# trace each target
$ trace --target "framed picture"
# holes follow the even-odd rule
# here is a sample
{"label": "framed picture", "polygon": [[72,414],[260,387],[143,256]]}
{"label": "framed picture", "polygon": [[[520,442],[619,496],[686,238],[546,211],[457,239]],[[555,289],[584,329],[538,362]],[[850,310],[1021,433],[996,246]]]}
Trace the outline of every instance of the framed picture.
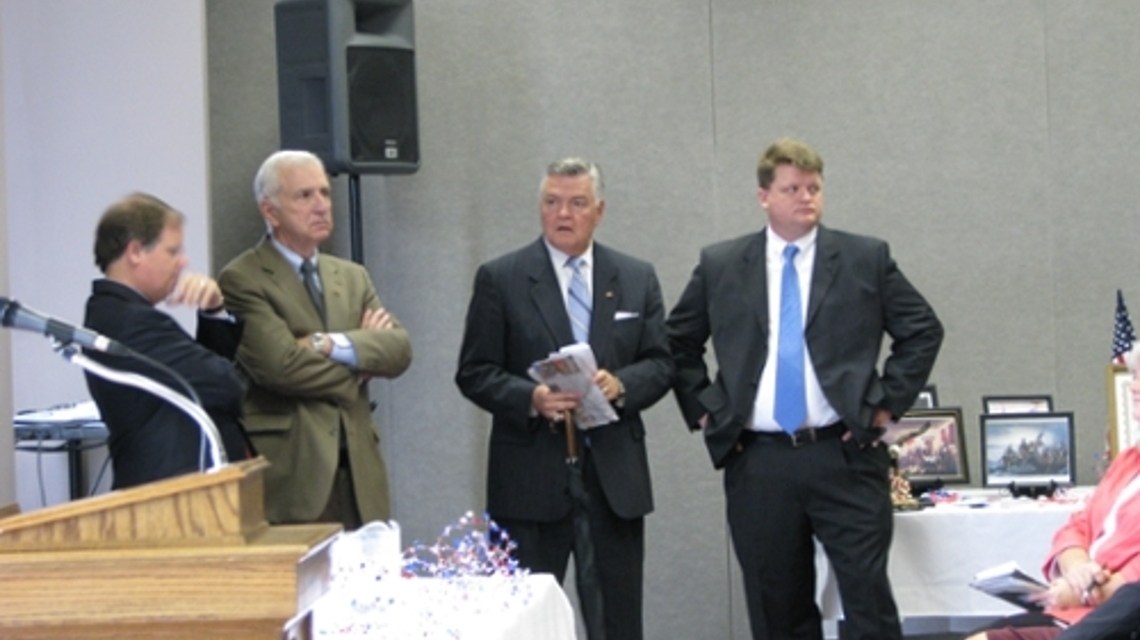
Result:
{"label": "framed picture", "polygon": [[936,408],[938,405],[937,390],[936,385],[931,384],[924,387],[917,396],[913,406],[914,409],[927,409]]}
{"label": "framed picture", "polygon": [[1053,403],[1051,395],[1028,395],[996,396],[988,395],[982,397],[983,412],[989,414],[1024,413],[1047,413],[1053,411]]}
{"label": "framed picture", "polygon": [[983,487],[1002,487],[1015,483],[1023,486],[1056,484],[1062,486],[1074,485],[1075,465],[1073,413],[1069,412],[998,414],[983,414],[980,418],[983,459]]}
{"label": "framed picture", "polygon": [[1119,365],[1109,365],[1107,372],[1109,430],[1108,437],[1110,455],[1114,458],[1119,452],[1140,442],[1140,424],[1133,412],[1130,387],[1132,380],[1131,374],[1126,367]]}
{"label": "framed picture", "polygon": [[939,481],[946,483],[968,483],[969,479],[961,408],[954,407],[930,409],[911,409],[897,421],[888,424],[883,439],[888,445],[896,446],[898,450],[898,470],[912,483],[925,483]]}

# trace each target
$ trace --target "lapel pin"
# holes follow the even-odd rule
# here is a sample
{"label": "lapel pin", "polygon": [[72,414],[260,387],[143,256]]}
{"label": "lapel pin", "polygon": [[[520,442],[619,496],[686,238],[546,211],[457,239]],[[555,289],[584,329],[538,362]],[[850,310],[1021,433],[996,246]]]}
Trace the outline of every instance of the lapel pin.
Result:
{"label": "lapel pin", "polygon": [[606,291],[605,293],[605,297],[608,298],[612,298],[615,296],[614,295],[613,291]]}

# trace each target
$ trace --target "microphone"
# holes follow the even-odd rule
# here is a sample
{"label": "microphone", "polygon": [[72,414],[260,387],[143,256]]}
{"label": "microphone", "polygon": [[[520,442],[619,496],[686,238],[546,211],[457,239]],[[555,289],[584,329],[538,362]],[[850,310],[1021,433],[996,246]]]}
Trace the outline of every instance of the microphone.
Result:
{"label": "microphone", "polygon": [[18,301],[0,296],[0,324],[7,327],[29,330],[53,338],[63,344],[74,343],[85,348],[116,355],[128,355],[133,352],[122,344],[86,328],[74,326],[21,305]]}

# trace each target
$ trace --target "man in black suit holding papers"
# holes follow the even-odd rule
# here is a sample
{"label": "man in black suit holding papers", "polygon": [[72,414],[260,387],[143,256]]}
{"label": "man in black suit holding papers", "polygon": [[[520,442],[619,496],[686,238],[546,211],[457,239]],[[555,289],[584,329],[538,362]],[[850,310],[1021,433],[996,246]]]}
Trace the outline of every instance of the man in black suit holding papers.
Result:
{"label": "man in black suit holding papers", "polygon": [[612,640],[642,639],[642,591],[644,551],[644,516],[654,509],[641,412],[657,401],[669,388],[673,368],[665,336],[662,294],[652,265],[593,242],[593,234],[605,210],[601,172],[595,164],[572,157],[550,165],[540,187],[541,239],[478,267],[455,379],[463,395],[493,415],[490,439],[487,488],[488,512],[518,544],[517,555],[522,567],[563,578],[574,541],[571,498],[569,494],[564,415],[578,408],[582,399],[578,393],[556,390],[531,378],[527,369],[570,343],[589,343],[599,367],[592,381],[617,413],[617,420],[580,433],[583,477],[590,504],[589,522],[601,587],[606,637]]}

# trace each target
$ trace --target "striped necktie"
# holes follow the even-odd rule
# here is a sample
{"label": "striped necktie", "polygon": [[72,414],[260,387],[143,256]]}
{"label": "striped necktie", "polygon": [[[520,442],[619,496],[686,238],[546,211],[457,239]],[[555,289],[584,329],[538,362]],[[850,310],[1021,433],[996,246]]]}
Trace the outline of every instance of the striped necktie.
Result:
{"label": "striped necktie", "polygon": [[588,343],[589,337],[592,307],[592,302],[587,285],[581,270],[581,265],[585,262],[579,257],[570,257],[566,264],[572,269],[573,273],[570,283],[567,299],[567,305],[575,341],[581,343]]}

